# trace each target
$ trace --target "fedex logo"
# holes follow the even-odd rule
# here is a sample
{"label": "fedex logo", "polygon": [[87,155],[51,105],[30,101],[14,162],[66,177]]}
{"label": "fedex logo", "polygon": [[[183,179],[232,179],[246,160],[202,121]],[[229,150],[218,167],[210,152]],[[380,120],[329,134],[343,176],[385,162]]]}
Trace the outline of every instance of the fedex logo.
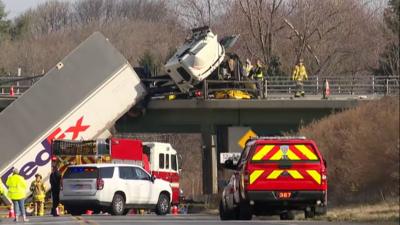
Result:
{"label": "fedex logo", "polygon": [[[51,158],[51,141],[54,139],[63,139],[69,134],[71,135],[71,139],[74,140],[79,137],[79,133],[86,131],[91,125],[83,125],[83,116],[76,121],[75,125],[71,126],[64,131],[59,127],[50,134],[46,139],[41,142],[42,148],[35,156],[32,161],[27,162],[21,166],[19,170],[21,175],[27,180],[34,176],[37,172],[39,168],[45,165],[50,162]],[[2,182],[5,184],[7,179],[12,173],[15,167],[13,166],[7,170],[1,177]]]}

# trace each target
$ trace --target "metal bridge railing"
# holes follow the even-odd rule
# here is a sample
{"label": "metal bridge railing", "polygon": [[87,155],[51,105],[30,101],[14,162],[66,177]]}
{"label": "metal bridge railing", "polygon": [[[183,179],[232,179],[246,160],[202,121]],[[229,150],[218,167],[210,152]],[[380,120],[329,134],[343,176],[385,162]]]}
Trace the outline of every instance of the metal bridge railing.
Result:
{"label": "metal bridge railing", "polygon": [[[369,76],[339,77],[328,77],[312,76],[307,80],[304,81],[304,89],[307,95],[322,95],[326,79],[329,83],[330,95],[399,95],[399,76],[374,76]],[[262,91],[253,89],[257,87],[263,86],[262,93],[264,97],[273,96],[280,96],[293,95],[296,90],[296,82],[286,77],[274,77],[266,80],[262,85],[255,86],[256,81],[206,81],[204,84],[204,91],[206,96],[214,91],[220,90],[223,84],[230,83],[230,89],[237,89],[249,91],[256,94]],[[253,88],[248,88],[251,84]]]}
{"label": "metal bridge railing", "polygon": [[[304,89],[307,95],[322,95],[325,80],[329,81],[330,95],[399,95],[399,76],[379,76],[364,76],[336,76],[332,77],[316,76],[310,76],[308,80],[304,81]],[[296,90],[296,82],[286,77],[271,77],[262,83],[252,80],[243,81],[221,80],[206,80],[203,84],[203,90],[205,98],[208,98],[209,94],[219,90],[224,90],[229,89],[247,91],[257,96],[271,97],[276,96],[288,96],[293,95]],[[11,87],[13,87],[14,94],[17,96],[31,87],[42,75],[26,77],[14,76],[16,77],[4,76],[0,76],[0,97],[9,97]]]}

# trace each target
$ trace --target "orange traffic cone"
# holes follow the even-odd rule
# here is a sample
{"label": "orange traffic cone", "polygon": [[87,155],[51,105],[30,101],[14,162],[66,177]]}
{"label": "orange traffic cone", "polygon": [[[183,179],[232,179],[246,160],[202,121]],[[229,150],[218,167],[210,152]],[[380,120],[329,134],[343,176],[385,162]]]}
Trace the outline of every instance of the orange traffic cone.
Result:
{"label": "orange traffic cone", "polygon": [[14,91],[14,87],[12,85],[10,88],[10,96],[14,96],[15,95]]}
{"label": "orange traffic cone", "polygon": [[13,207],[11,207],[13,206],[9,207],[8,218],[15,218],[15,213]]}
{"label": "orange traffic cone", "polygon": [[330,90],[329,83],[327,79],[325,79],[324,83],[324,87],[323,98],[326,99],[330,96]]}

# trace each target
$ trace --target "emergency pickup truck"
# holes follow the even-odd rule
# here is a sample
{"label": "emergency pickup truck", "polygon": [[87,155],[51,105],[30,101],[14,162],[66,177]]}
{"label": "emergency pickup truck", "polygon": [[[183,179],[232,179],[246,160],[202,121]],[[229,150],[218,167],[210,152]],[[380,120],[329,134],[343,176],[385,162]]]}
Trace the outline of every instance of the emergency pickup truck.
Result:
{"label": "emergency pickup truck", "polygon": [[326,163],[318,149],[314,141],[301,137],[260,137],[260,138],[249,139],[239,159],[237,164],[230,160],[225,161],[225,168],[235,170],[228,184],[223,191],[219,211],[221,220],[229,220],[233,219],[250,220],[253,214],[258,215],[270,215],[279,214],[282,220],[290,220],[295,218],[292,210],[303,210],[306,218],[311,218],[318,214],[325,214],[327,206],[327,172]]}
{"label": "emergency pickup truck", "polygon": [[69,165],[113,163],[120,163],[136,165],[141,167],[155,177],[166,181],[170,184],[172,191],[171,201],[173,205],[179,205],[179,199],[180,161],[176,150],[168,143],[152,142],[143,142],[137,139],[121,138],[112,137],[108,139],[84,140],[52,140],[52,164],[58,166],[61,173],[63,175]]}
{"label": "emergency pickup truck", "polygon": [[52,139],[88,140],[104,136],[108,137],[110,133],[108,131],[120,117],[145,97],[146,91],[140,79],[128,62],[110,43],[102,34],[95,32],[62,60],[28,90],[0,113],[0,141],[1,145],[0,174],[3,186],[15,167],[19,169],[20,173],[29,183],[33,181],[36,173],[42,174],[44,181],[48,181],[50,171],[51,151],[50,147]]}

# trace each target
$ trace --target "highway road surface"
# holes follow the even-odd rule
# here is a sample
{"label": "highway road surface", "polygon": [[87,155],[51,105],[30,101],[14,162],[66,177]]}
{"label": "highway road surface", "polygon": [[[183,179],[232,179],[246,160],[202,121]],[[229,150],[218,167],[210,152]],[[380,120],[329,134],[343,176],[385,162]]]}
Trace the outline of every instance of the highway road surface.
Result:
{"label": "highway road surface", "polygon": [[[269,218],[263,219],[255,218],[250,221],[220,221],[219,217],[211,215],[203,215],[193,214],[191,215],[169,215],[165,216],[147,215],[142,216],[138,215],[118,216],[101,215],[83,216],[69,216],[53,217],[49,216],[39,217],[29,217],[30,221],[28,222],[20,222],[19,224],[29,225],[27,224],[56,225],[123,225],[127,224],[154,225],[199,225],[238,224],[259,225],[257,224],[276,225],[362,225],[379,224],[386,225],[399,224],[395,222],[370,223],[366,222],[339,222],[317,221],[307,221],[301,220],[285,221],[275,220],[275,218]],[[4,218],[0,220],[0,224],[9,224],[15,225],[16,223],[12,219]]]}

